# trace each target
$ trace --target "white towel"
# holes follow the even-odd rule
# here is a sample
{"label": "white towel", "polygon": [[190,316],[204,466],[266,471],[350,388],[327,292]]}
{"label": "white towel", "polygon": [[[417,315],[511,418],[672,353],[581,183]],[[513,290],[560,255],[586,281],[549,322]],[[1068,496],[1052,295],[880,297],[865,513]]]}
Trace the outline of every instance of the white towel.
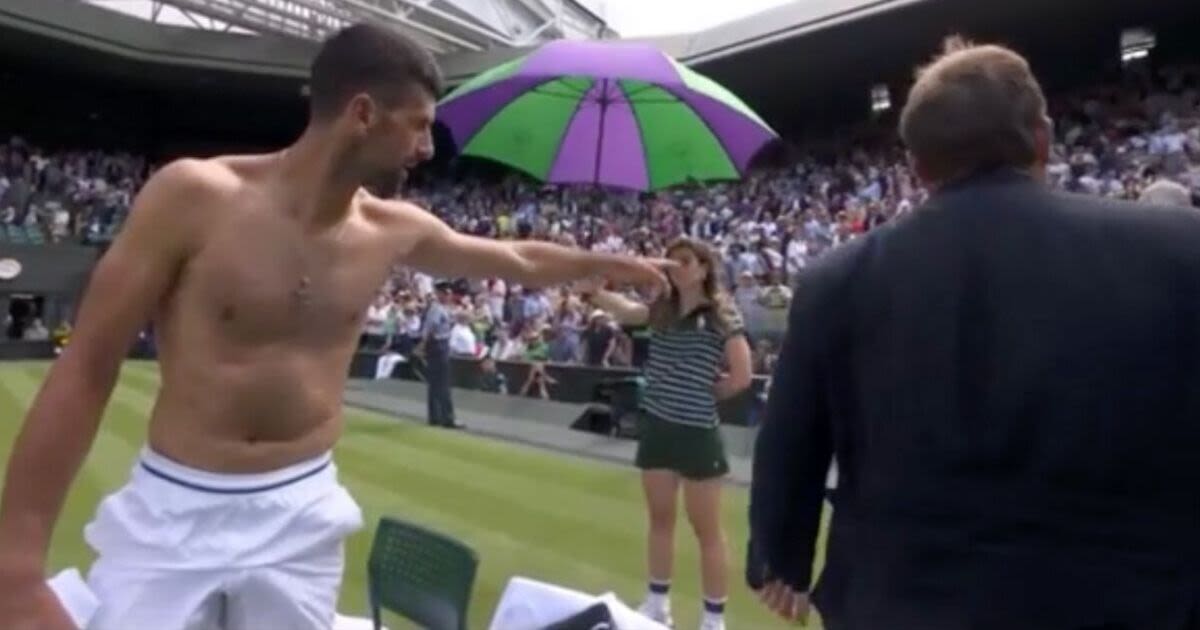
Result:
{"label": "white towel", "polygon": [[491,622],[490,630],[539,630],[546,626],[566,619],[600,602],[607,605],[618,630],[669,630],[666,626],[653,621],[641,615],[624,604],[611,592],[598,597],[566,588],[521,577],[515,577],[510,580],[500,600]]}

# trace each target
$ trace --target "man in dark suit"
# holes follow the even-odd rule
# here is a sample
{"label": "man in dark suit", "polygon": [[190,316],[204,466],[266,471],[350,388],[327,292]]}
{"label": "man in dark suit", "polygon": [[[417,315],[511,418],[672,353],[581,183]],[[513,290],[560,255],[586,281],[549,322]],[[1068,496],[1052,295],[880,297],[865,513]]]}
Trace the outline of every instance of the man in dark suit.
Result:
{"label": "man in dark suit", "polygon": [[790,619],[806,614],[828,466],[835,456],[839,473],[824,569],[812,599],[829,629],[973,630],[1168,629],[1197,627],[1196,604],[1200,595],[1200,342],[1200,216],[1185,210],[1157,208],[1053,192],[1042,183],[1052,134],[1041,89],[1023,59],[1007,49],[954,42],[942,56],[920,72],[902,116],[900,129],[917,172],[933,196],[910,216],[842,247],[801,273],[755,456],[751,516],[754,570],[766,574],[759,595],[775,611]]}

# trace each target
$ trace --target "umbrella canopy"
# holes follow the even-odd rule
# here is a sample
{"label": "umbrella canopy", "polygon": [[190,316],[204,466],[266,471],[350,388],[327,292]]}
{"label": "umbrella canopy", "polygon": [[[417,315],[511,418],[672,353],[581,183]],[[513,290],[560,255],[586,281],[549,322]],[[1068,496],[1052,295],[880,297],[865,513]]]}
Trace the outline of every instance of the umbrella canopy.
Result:
{"label": "umbrella canopy", "polygon": [[483,72],[445,97],[439,105],[439,118],[448,128],[461,153],[500,161],[542,180],[557,183],[593,183],[639,190],[655,190],[690,181],[740,179],[754,155],[777,136],[775,132],[754,112],[728,90],[708,78],[689,69],[650,45],[635,43],[556,40],[527,55]]}

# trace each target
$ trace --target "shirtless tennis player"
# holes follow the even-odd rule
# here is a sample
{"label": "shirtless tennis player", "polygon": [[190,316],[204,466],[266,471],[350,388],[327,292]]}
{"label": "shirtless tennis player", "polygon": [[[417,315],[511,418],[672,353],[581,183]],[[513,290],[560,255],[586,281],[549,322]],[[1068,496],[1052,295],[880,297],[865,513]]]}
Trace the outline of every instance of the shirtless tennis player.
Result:
{"label": "shirtless tennis player", "polygon": [[339,484],[329,455],[342,430],[343,386],[366,308],[396,261],[442,276],[504,276],[526,285],[550,285],[597,274],[624,282],[665,284],[660,261],[596,254],[535,242],[503,242],[460,235],[418,207],[369,195],[362,186],[428,159],[440,75],[430,55],[397,32],[361,24],[340,32],[324,44],[312,67],[310,125],[294,145],[276,154],[181,160],[166,166],[147,182],[116,242],[97,265],[82,301],[71,343],[55,363],[34,402],[13,450],[0,509],[0,629],[59,630],[71,623],[43,580],[49,539],[67,491],[90,447],[128,346],[148,319],[157,323],[162,383],[150,420],[148,441],[126,486],[103,501],[84,535],[99,556],[87,579],[102,605],[90,628],[128,630],[215,628],[270,630],[327,629],[332,624],[343,567],[343,539],[363,524],[360,509]]}

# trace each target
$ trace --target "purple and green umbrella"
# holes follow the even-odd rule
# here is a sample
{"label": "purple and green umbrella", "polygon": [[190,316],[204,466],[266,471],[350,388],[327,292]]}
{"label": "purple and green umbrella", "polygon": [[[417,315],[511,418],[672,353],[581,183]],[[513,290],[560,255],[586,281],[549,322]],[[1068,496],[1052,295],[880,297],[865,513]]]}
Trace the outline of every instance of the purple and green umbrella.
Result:
{"label": "purple and green umbrella", "polygon": [[481,73],[446,96],[439,105],[439,118],[448,128],[460,153],[502,162],[547,182],[607,185],[638,190],[655,190],[690,181],[740,179],[755,155],[778,135],[735,95],[712,80],[689,69],[649,44],[556,40],[527,55]]}

